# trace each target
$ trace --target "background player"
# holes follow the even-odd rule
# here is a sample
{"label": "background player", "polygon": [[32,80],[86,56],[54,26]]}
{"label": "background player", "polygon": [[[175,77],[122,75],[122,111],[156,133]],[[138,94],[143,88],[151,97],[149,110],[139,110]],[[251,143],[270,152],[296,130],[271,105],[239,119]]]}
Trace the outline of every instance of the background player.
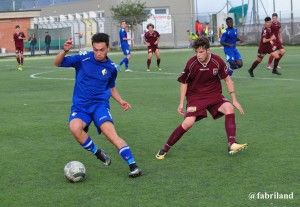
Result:
{"label": "background player", "polygon": [[197,34],[194,33],[189,30],[186,31],[189,37],[189,47],[188,48],[192,47],[193,41],[198,38]]}
{"label": "background player", "polygon": [[58,54],[55,60],[55,65],[59,67],[74,67],[76,71],[76,77],[73,95],[73,103],[70,114],[69,121],[70,131],[83,148],[90,151],[106,165],[111,165],[111,158],[102,150],[97,148],[88,134],[87,134],[90,123],[93,121],[100,135],[101,131],[113,145],[117,148],[119,153],[128,164],[130,169],[129,177],[136,177],[141,175],[142,171],[136,164],[131,151],[127,144],[116,132],[110,112],[109,100],[111,96],[116,100],[125,111],[131,108],[131,105],[122,99],[115,86],[117,72],[115,64],[106,56],[110,49],[109,44],[109,36],[104,33],[98,33],[92,36],[92,40],[93,52],[74,55],[65,57],[65,56],[72,46],[72,38],[66,41],[64,45],[63,51]]}
{"label": "background player", "polygon": [[274,42],[276,39],[275,35],[272,33],[271,28],[271,23],[272,25],[271,19],[270,17],[266,17],[265,20],[265,25],[262,32],[261,37],[261,41],[259,45],[257,59],[258,60],[254,61],[251,67],[248,71],[251,77],[254,77],[254,73],[253,72],[257,65],[261,63],[262,60],[266,54],[270,54],[275,57],[274,66],[274,67],[272,71],[273,74],[281,75],[281,74],[277,69],[278,63],[282,56],[278,55],[276,46]]}
{"label": "background player", "polygon": [[156,31],[154,29],[154,25],[151,23],[150,22],[147,26],[148,31],[145,33],[144,38],[144,43],[147,45],[148,49],[147,69],[147,73],[148,72],[150,71],[151,59],[154,52],[157,58],[157,64],[156,68],[159,70],[163,70],[160,67],[160,60],[161,62],[160,56],[160,52],[158,48],[158,43],[160,39],[160,34]]}
{"label": "background player", "polygon": [[[228,74],[228,68],[223,60],[218,55],[211,54],[209,40],[203,36],[195,40],[193,45],[196,55],[189,59],[184,70],[178,80],[181,84],[180,89],[180,103],[177,110],[180,115],[185,117],[184,121],[175,129],[163,147],[156,156],[157,159],[163,159],[166,154],[173,145],[193,126],[195,122],[207,117],[207,109],[214,119],[218,119],[225,114],[225,127],[227,135],[228,145],[228,150],[229,154],[234,154],[240,150],[247,148],[248,144],[240,144],[236,143],[236,125],[235,121],[234,106],[238,109],[241,114],[244,114],[242,107],[238,102],[235,93],[233,82]],[[222,88],[221,79],[224,79],[232,99],[232,105],[222,94]],[[183,111],[185,96],[187,101],[186,112]]]}
{"label": "background player", "polygon": [[13,35],[13,40],[15,44],[15,47],[16,59],[18,63],[18,70],[23,70],[24,56],[23,57],[24,47],[24,41],[26,38],[25,34],[24,33],[20,31],[20,26],[18,25],[15,26],[16,31]]}
{"label": "background player", "polygon": [[121,27],[119,32],[120,42],[123,53],[125,56],[122,60],[117,66],[117,68],[120,72],[123,62],[125,65],[125,72],[131,72],[133,71],[128,68],[129,64],[129,59],[131,58],[131,54],[130,47],[128,43],[128,40],[133,40],[132,38],[128,38],[127,35],[127,30],[126,32],[127,25],[125,20],[121,21]]}
{"label": "background player", "polygon": [[[280,58],[284,55],[285,51],[282,44],[283,44],[282,34],[281,29],[281,24],[282,23],[278,22],[278,17],[277,13],[273,13],[272,16],[272,21],[271,30],[274,35],[275,35],[276,39],[274,41],[275,45],[276,43],[277,50],[281,51],[280,52],[279,57],[280,55]],[[270,70],[273,69],[271,65],[274,58],[274,56],[270,55],[267,66],[267,68],[265,68]],[[278,64],[277,69],[280,69],[279,65]]]}
{"label": "background player", "polygon": [[223,33],[220,42],[224,47],[224,51],[226,58],[226,59],[230,66],[229,70],[229,74],[232,75],[234,69],[237,69],[242,67],[243,65],[242,57],[236,47],[236,43],[237,41],[241,41],[238,37],[238,31],[237,29],[233,27],[233,19],[230,17],[229,16],[226,20],[227,27],[225,31]]}

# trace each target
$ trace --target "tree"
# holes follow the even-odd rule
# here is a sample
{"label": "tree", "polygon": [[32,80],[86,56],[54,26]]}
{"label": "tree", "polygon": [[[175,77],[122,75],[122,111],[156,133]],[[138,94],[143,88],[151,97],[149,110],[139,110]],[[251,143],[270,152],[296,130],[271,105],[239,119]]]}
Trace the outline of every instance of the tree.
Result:
{"label": "tree", "polygon": [[115,6],[112,6],[110,10],[111,10],[113,17],[116,21],[121,22],[119,21],[124,20],[130,25],[135,25],[140,24],[145,21],[146,21],[148,17],[146,13],[144,12],[145,8],[146,2],[143,2],[143,3],[138,0],[133,2],[130,0],[126,0],[124,1],[123,1],[119,4]]}

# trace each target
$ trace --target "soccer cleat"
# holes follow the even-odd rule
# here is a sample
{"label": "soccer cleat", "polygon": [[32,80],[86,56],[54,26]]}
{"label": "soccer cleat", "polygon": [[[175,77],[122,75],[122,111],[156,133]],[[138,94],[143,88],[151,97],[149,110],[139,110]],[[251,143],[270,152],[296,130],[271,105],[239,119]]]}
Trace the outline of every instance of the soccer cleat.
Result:
{"label": "soccer cleat", "polygon": [[278,64],[277,69],[281,69],[281,68]]}
{"label": "soccer cleat", "polygon": [[251,77],[254,77],[253,70],[250,70],[249,68],[248,72]]}
{"label": "soccer cleat", "polygon": [[274,70],[273,69],[272,74],[283,75],[281,73],[276,70]]}
{"label": "soccer cleat", "polygon": [[228,148],[228,153],[231,155],[233,155],[240,151],[245,150],[243,149],[247,149],[248,145],[249,144],[239,144],[236,142],[234,143],[229,147]]}
{"label": "soccer cleat", "polygon": [[268,66],[267,65],[266,70],[272,70],[274,68],[272,66]]}
{"label": "soccer cleat", "polygon": [[132,170],[131,171],[128,176],[130,177],[128,178],[135,178],[142,175],[142,170],[137,166]]}
{"label": "soccer cleat", "polygon": [[121,65],[117,64],[116,67],[117,70],[121,72]]}
{"label": "soccer cleat", "polygon": [[127,68],[126,70],[125,68],[125,72],[133,72],[133,71]]}
{"label": "soccer cleat", "polygon": [[156,66],[157,70],[161,71],[162,69],[158,66]]}
{"label": "soccer cleat", "polygon": [[160,159],[164,159],[164,158],[167,153],[165,150],[161,149],[156,155],[156,158],[162,160]]}
{"label": "soccer cleat", "polygon": [[101,160],[104,164],[105,165],[109,166],[111,164],[111,160],[109,156],[108,156],[104,150],[98,149],[96,153],[95,154],[99,160]]}
{"label": "soccer cleat", "polygon": [[18,68],[19,71],[22,71],[23,69],[22,65],[19,65]]}
{"label": "soccer cleat", "polygon": [[149,67],[146,71],[149,72],[150,72],[150,71]]}

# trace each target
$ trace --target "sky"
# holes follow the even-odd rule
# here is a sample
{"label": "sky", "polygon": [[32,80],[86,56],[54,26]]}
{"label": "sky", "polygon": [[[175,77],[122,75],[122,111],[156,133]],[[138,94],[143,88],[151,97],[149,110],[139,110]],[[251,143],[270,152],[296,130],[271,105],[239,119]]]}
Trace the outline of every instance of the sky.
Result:
{"label": "sky", "polygon": [[[275,9],[278,14],[281,13],[282,16],[290,16],[291,6],[291,1],[293,2],[293,10],[294,16],[300,17],[300,2],[299,0],[257,0],[259,3],[259,15],[262,16],[266,16],[261,3],[262,2],[266,10],[268,15],[272,15],[273,11],[273,2],[275,2]],[[220,11],[223,7],[226,14],[227,11],[227,7],[224,8],[226,4],[227,0],[197,0],[198,13],[214,13]],[[230,3],[234,6],[241,6],[243,1],[246,5],[249,1],[249,10],[252,10],[252,4],[253,0],[233,0],[229,0]]]}

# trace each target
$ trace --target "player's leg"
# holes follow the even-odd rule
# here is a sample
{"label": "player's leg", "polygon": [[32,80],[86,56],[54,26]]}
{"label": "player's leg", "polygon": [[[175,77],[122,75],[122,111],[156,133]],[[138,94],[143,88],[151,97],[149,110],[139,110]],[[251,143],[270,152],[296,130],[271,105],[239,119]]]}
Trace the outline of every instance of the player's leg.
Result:
{"label": "player's leg", "polygon": [[151,71],[150,70],[151,61],[153,54],[152,49],[150,48],[148,48],[148,52],[147,65],[147,72]]}
{"label": "player's leg", "polygon": [[179,125],[173,132],[170,136],[165,144],[161,150],[157,153],[156,158],[159,159],[164,159],[165,156],[172,146],[174,146],[179,139],[193,126],[196,120],[196,117],[194,116],[190,117],[186,117],[182,124]]}
{"label": "player's leg", "polygon": [[229,102],[224,102],[218,109],[218,111],[225,115],[225,128],[227,136],[228,144],[228,150],[229,154],[234,154],[239,151],[247,148],[249,146],[246,144],[238,144],[236,141],[236,126],[234,110],[234,106]]}
{"label": "player's leg", "polygon": [[130,148],[124,140],[118,135],[112,122],[111,121],[107,121],[103,123],[102,123],[100,127],[101,132],[105,135],[110,142],[117,148],[120,155],[127,163],[130,169],[129,177],[133,178],[141,175],[142,174],[142,170],[138,167],[132,154],[132,152]]}
{"label": "player's leg", "polygon": [[272,55],[275,59],[274,62],[274,66],[272,72],[272,74],[281,75],[280,71],[279,73],[277,69],[277,68],[279,61],[281,58],[282,57],[281,54],[278,54],[277,51],[275,51],[271,53],[271,57]]}
{"label": "player's leg", "polygon": [[270,57],[269,57],[266,69],[269,70],[273,69],[272,66],[271,66],[274,58],[271,54]]}
{"label": "player's leg", "polygon": [[236,67],[236,69],[238,69],[242,67],[243,65],[242,57],[237,49],[235,49],[234,52]]}
{"label": "player's leg", "polygon": [[130,50],[126,53],[128,53],[126,56],[125,60],[124,58],[125,68],[125,72],[131,72],[133,71],[128,68],[129,66],[129,61],[131,57],[131,53]]}
{"label": "player's leg", "polygon": [[97,148],[90,136],[87,134],[89,125],[91,122],[91,117],[85,113],[80,111],[78,108],[72,108],[71,113],[69,118],[69,122],[70,130],[72,134],[79,144],[85,149],[92,152],[94,155],[106,165],[110,165],[111,163],[110,157],[106,155],[105,151],[102,150]]}
{"label": "player's leg", "polygon": [[161,57],[160,59],[160,52],[158,48],[155,49],[155,53],[157,60],[157,64],[156,68],[159,70],[163,70],[160,68]]}
{"label": "player's leg", "polygon": [[256,67],[260,64],[262,60],[265,55],[266,54],[260,54],[259,52],[258,56],[259,57],[255,60],[250,68],[249,70],[248,68],[248,72],[252,78],[253,76],[254,78],[254,73],[253,72]]}
{"label": "player's leg", "polygon": [[24,51],[24,47],[21,47],[20,50],[20,64],[22,69],[23,69],[24,59],[24,54],[23,56]]}
{"label": "player's leg", "polygon": [[21,63],[20,55],[19,51],[20,53],[19,49],[16,48],[15,55],[16,55],[16,59],[18,63],[18,70],[22,70]]}
{"label": "player's leg", "polygon": [[225,52],[226,60],[229,64],[229,75],[232,76],[234,69],[237,69],[238,67],[236,65],[234,54],[233,50],[229,50],[231,51],[227,51]]}

